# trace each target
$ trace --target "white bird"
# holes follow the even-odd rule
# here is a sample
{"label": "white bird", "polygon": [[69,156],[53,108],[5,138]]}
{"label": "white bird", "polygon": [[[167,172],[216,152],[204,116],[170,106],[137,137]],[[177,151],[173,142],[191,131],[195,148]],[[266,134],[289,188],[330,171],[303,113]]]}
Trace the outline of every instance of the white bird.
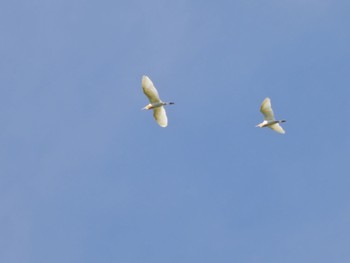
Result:
{"label": "white bird", "polygon": [[273,111],[271,105],[271,101],[269,97],[265,98],[261,105],[260,110],[263,115],[264,115],[264,121],[256,126],[257,127],[263,128],[264,127],[268,127],[275,131],[279,133],[284,134],[285,132],[281,126],[280,127],[279,123],[286,122],[286,120],[275,120]]}
{"label": "white bird", "polygon": [[146,76],[142,76],[142,86],[144,94],[149,98],[150,104],[146,105],[142,110],[149,110],[153,109],[153,115],[158,124],[162,127],[167,127],[168,123],[166,112],[164,108],[165,105],[171,105],[175,102],[171,102],[167,103],[160,100],[158,92],[150,78]]}

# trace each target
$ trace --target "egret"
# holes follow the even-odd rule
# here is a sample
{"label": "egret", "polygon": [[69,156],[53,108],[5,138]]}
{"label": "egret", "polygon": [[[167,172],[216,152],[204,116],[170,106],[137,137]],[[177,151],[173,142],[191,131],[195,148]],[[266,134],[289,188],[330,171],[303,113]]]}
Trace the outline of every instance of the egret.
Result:
{"label": "egret", "polygon": [[168,123],[166,112],[164,108],[165,105],[171,105],[175,103],[173,102],[163,102],[159,97],[159,96],[158,92],[150,78],[146,76],[142,76],[142,86],[144,94],[149,98],[150,104],[146,105],[142,110],[149,110],[153,109],[153,115],[158,124],[162,127],[167,127]]}
{"label": "egret", "polygon": [[264,116],[264,121],[256,126],[257,127],[263,128],[264,127],[268,127],[277,132],[283,134],[285,134],[285,132],[281,126],[280,127],[279,123],[286,122],[286,120],[275,120],[273,111],[271,105],[271,101],[269,97],[265,98],[261,105],[260,110],[261,112]]}

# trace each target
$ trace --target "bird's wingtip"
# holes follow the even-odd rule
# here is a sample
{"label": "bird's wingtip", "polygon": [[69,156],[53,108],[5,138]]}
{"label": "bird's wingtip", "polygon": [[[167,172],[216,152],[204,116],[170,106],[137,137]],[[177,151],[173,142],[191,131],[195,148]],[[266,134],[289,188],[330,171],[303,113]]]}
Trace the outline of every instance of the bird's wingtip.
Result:
{"label": "bird's wingtip", "polygon": [[147,75],[143,75],[142,77],[142,81],[150,81],[150,79]]}
{"label": "bird's wingtip", "polygon": [[166,128],[168,125],[168,123],[164,123],[160,122],[157,121],[158,125],[163,128]]}
{"label": "bird's wingtip", "polygon": [[148,76],[144,75],[142,77],[142,85],[145,86],[152,85],[152,82]]}

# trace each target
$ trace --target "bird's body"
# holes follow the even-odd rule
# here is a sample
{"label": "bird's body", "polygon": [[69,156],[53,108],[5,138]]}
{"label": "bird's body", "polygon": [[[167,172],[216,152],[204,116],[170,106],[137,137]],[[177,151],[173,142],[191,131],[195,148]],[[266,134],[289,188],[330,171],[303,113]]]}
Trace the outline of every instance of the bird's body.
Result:
{"label": "bird's body", "polygon": [[268,127],[275,131],[279,133],[284,134],[285,132],[279,123],[286,122],[285,120],[275,120],[273,111],[271,105],[271,101],[269,98],[265,98],[265,99],[262,103],[260,109],[261,112],[264,116],[264,121],[256,126],[257,127],[263,128],[264,127]]}
{"label": "bird's body", "polygon": [[167,127],[168,123],[166,112],[164,108],[165,105],[170,105],[174,104],[173,102],[169,102],[169,103],[161,101],[157,90],[154,86],[152,81],[147,76],[143,76],[142,79],[142,87],[145,94],[148,98],[150,102],[149,104],[145,106],[142,110],[149,110],[153,109],[154,114],[153,112],[154,117],[158,124],[162,127]]}
{"label": "bird's body", "polygon": [[151,103],[147,105],[142,109],[144,110],[148,110],[163,106],[167,105],[167,103],[163,102],[154,102],[156,103]]}

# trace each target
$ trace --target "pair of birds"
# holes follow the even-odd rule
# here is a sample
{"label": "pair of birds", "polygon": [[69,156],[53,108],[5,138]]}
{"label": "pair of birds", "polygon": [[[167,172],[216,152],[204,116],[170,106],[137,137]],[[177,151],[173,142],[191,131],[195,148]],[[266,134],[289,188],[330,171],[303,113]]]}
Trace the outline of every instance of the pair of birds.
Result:
{"label": "pair of birds", "polygon": [[[142,87],[145,94],[148,98],[150,102],[149,104],[145,106],[142,110],[149,110],[153,109],[153,113],[154,117],[158,124],[162,127],[167,127],[168,123],[166,112],[163,106],[175,104],[172,102],[163,102],[159,97],[158,92],[150,78],[146,76],[142,76]],[[264,121],[256,126],[261,128],[268,127],[275,131],[279,133],[284,134],[285,132],[279,123],[285,122],[285,120],[275,120],[273,111],[271,106],[271,102],[270,98],[265,98],[261,105],[260,110],[264,117]]]}

